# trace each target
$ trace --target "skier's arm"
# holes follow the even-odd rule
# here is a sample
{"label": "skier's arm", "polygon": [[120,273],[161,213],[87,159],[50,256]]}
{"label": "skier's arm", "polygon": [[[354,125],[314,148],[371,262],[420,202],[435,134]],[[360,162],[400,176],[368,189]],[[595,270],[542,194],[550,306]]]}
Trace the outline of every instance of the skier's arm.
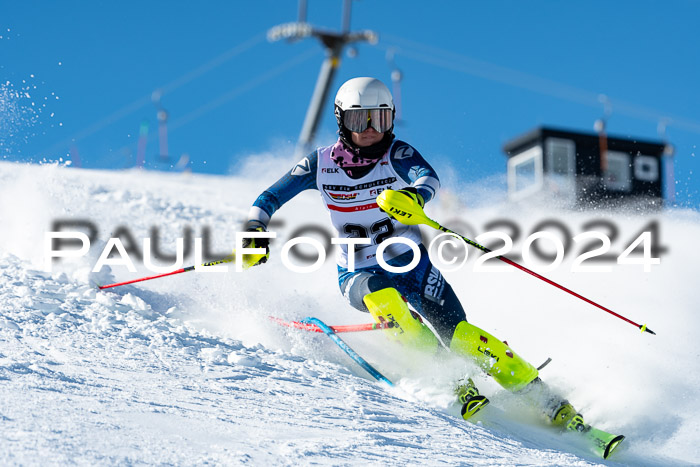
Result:
{"label": "skier's arm", "polygon": [[390,158],[392,164],[397,173],[417,191],[421,196],[425,204],[433,199],[439,188],[440,184],[437,174],[427,161],[426,162],[419,152],[409,144],[402,141],[397,141],[393,146],[391,151]]}
{"label": "skier's arm", "polygon": [[308,189],[317,189],[316,179],[317,165],[317,152],[315,151],[300,161],[276,182],[262,193],[258,197],[249,211],[247,227],[250,228],[261,227],[266,230],[271,217],[281,206],[298,194]]}

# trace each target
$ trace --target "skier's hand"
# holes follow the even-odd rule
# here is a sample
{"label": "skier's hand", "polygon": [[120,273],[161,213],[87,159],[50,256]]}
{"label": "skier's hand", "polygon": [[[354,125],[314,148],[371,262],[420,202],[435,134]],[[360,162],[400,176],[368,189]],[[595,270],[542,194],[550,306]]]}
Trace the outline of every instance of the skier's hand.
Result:
{"label": "skier's hand", "polygon": [[[416,203],[422,209],[425,205],[423,197],[420,195],[415,187],[410,186],[395,192],[400,193],[410,198],[411,202]],[[380,206],[379,208],[381,212],[387,212]],[[387,213],[392,218],[391,214]],[[393,189],[389,191],[394,191]]]}
{"label": "skier's hand", "polygon": [[[255,266],[260,265],[266,263],[269,258],[270,251],[269,247],[270,239],[268,238],[244,238],[242,244],[243,248],[265,248],[265,255],[263,256],[253,264],[249,266]],[[263,226],[257,225],[252,225],[248,224],[245,231],[248,232],[268,232]]]}
{"label": "skier's hand", "polygon": [[423,198],[418,192],[416,188],[411,186],[405,188],[397,191],[409,197],[413,200],[418,203],[421,208],[425,207],[425,203]]}
{"label": "skier's hand", "polygon": [[391,218],[405,225],[417,225],[432,221],[426,216],[423,210],[424,200],[414,187],[409,187],[398,191],[389,189],[382,191],[376,199],[379,209],[384,212]]}

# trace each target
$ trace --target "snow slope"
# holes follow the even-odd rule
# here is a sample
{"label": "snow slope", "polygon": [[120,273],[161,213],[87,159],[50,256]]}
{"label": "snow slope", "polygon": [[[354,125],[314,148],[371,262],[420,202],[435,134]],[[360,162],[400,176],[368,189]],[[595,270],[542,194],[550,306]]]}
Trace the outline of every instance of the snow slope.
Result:
{"label": "snow slope", "polygon": [[[121,265],[90,273],[110,235],[127,230],[138,244],[157,227],[162,250],[171,253],[189,225],[197,238],[209,226],[213,251],[227,253],[252,200],[284,169],[270,161],[258,179],[140,172],[105,172],[0,163],[0,464],[239,464],[582,465],[602,464],[575,435],[560,435],[537,423],[537,415],[486,377],[476,376],[478,387],[494,401],[475,423],[462,422],[452,402],[450,382],[474,369],[452,358],[434,362],[392,346],[376,331],[342,337],[398,385],[391,390],[375,382],[322,335],[282,328],[268,321],[269,314],[291,320],[314,315],[331,324],[368,323],[368,316],[349,308],[338,292],[332,255],[319,271],[309,274],[292,273],[280,261],[281,246],[299,226],[328,224],[317,194],[305,193],[280,211],[277,241],[269,264],[241,273],[188,273],[103,291],[93,285],[153,275],[140,261],[134,274]],[[700,376],[695,338],[700,326],[695,308],[700,301],[695,276],[700,257],[694,244],[700,233],[700,216],[697,212],[621,213],[569,213],[548,207],[527,209],[500,204],[462,206],[454,199],[475,200],[485,193],[471,187],[441,194],[427,212],[452,228],[471,226],[480,233],[493,221],[507,219],[522,229],[519,244],[541,220],[559,219],[577,234],[588,221],[605,219],[619,230],[612,249],[618,254],[650,220],[658,221],[665,253],[648,274],[640,266],[611,264],[611,272],[570,272],[574,254],[545,275],[639,323],[646,323],[659,335],[641,334],[634,327],[518,271],[474,272],[475,251],[463,270],[445,273],[465,305],[470,321],[499,336],[534,364],[553,358],[540,375],[572,401],[591,424],[628,437],[607,465],[683,465],[700,463]],[[88,220],[98,228],[98,239],[83,259],[58,261],[51,272],[44,272],[44,234],[57,219]]]}

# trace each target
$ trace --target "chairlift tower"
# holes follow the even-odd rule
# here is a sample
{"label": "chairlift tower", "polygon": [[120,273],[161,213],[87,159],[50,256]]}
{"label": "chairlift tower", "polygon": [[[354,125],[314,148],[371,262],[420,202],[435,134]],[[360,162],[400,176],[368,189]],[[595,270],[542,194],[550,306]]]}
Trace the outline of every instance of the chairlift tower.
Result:
{"label": "chairlift tower", "polygon": [[342,32],[336,32],[315,28],[306,22],[306,0],[301,0],[299,5],[299,18],[298,22],[281,24],[270,29],[267,36],[270,42],[285,39],[292,42],[309,37],[317,37],[325,49],[327,55],[322,64],[302,128],[296,148],[296,155],[300,157],[309,152],[313,143],[327,97],[335,74],[340,64],[342,51],[346,45],[363,41],[373,44],[377,44],[378,36],[375,32],[367,30],[356,32],[350,32],[350,20],[351,0],[343,0]]}

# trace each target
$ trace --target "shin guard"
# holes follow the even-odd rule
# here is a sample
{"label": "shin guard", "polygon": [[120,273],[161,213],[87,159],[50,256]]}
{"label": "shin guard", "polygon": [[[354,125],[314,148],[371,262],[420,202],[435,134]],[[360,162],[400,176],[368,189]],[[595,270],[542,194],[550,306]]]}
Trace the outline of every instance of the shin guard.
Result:
{"label": "shin guard", "polygon": [[538,370],[518,355],[513,352],[508,345],[502,342],[492,335],[465,321],[461,321],[457,326],[451,341],[450,349],[475,361],[482,369],[488,373],[504,388],[514,392],[522,389],[535,379],[538,375]]}
{"label": "shin guard", "polygon": [[400,293],[395,288],[387,288],[365,295],[363,300],[373,318],[378,322],[390,322],[392,327],[382,330],[391,339],[404,345],[432,352],[437,350],[439,343],[436,337],[430,329],[418,319],[414,318]]}

